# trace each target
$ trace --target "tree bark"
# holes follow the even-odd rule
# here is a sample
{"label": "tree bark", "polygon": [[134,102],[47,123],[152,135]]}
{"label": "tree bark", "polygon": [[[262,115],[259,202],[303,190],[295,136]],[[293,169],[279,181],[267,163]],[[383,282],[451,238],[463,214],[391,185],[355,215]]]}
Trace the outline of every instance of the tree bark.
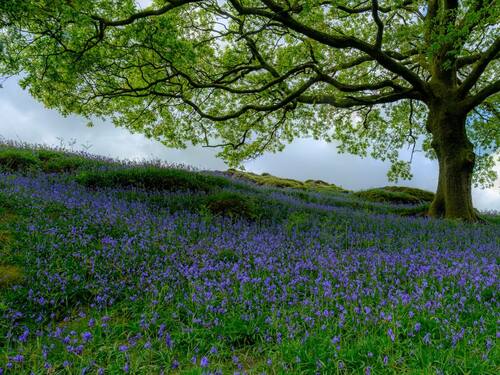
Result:
{"label": "tree bark", "polygon": [[479,218],[473,207],[471,191],[473,170],[475,162],[475,155],[473,146],[467,136],[465,125],[467,115],[458,108],[452,105],[445,105],[441,103],[437,106],[430,106],[428,122],[428,128],[433,137],[432,146],[437,156],[439,164],[439,174],[437,192],[429,210],[429,215],[433,217],[461,219],[467,221],[478,221]]}

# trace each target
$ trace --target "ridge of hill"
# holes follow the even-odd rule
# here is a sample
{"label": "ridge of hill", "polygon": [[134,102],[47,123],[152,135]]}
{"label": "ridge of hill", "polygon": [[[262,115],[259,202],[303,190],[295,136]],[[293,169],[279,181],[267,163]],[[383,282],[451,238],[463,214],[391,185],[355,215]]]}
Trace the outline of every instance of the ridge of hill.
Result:
{"label": "ridge of hill", "polygon": [[[208,191],[215,187],[227,187],[231,184],[238,185],[238,181],[247,181],[259,186],[281,189],[291,189],[311,193],[329,193],[348,196],[354,200],[353,206],[358,207],[357,197],[360,201],[417,205],[426,205],[432,201],[434,194],[421,189],[396,186],[388,186],[353,192],[334,184],[319,180],[311,179],[304,181],[274,176],[268,173],[257,174],[245,171],[230,169],[225,172],[217,172],[199,171],[189,166],[163,163],[159,161],[143,162],[122,161],[93,155],[85,152],[76,152],[60,148],[49,148],[45,146],[4,142],[0,146],[0,169],[9,172],[29,172],[62,173],[75,175],[76,180],[84,184],[104,187],[121,186],[132,186],[160,190],[197,190]],[[223,177],[231,177],[225,181]]]}

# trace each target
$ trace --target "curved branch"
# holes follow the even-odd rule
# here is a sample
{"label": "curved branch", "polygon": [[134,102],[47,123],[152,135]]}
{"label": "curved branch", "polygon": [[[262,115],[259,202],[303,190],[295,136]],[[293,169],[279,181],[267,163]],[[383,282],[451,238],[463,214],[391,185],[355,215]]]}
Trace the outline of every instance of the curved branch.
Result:
{"label": "curved branch", "polygon": [[306,104],[327,104],[339,108],[349,108],[361,106],[373,105],[390,103],[406,99],[414,99],[421,100],[419,93],[414,89],[409,89],[402,92],[393,92],[382,95],[371,95],[359,97],[348,96],[341,98],[336,98],[331,95],[301,95],[298,99],[299,102]]}
{"label": "curved branch", "polygon": [[137,20],[154,16],[159,16],[164,14],[173,9],[190,3],[194,3],[204,1],[202,0],[169,0],[166,6],[156,9],[150,9],[138,12],[131,15],[127,18],[119,20],[108,20],[102,17],[96,15],[90,16],[94,19],[102,23],[104,27],[110,27],[123,26],[131,24]]}
{"label": "curved branch", "polygon": [[231,93],[238,94],[253,94],[262,92],[276,85],[285,81],[285,80],[298,73],[303,72],[308,68],[312,68],[314,65],[311,63],[306,63],[293,68],[284,74],[276,78],[261,86],[256,88],[240,89],[233,88],[226,85],[213,82],[208,83],[204,83],[198,82],[188,75],[182,72],[178,71],[178,74],[187,80],[190,85],[194,88],[211,88],[220,89]]}
{"label": "curved branch", "polygon": [[[358,14],[368,12],[372,10],[372,7],[370,6],[351,8],[341,5],[337,5],[337,9],[341,10],[349,14]],[[397,9],[400,9],[412,4],[415,0],[405,0],[401,5],[394,7],[379,7],[379,11],[383,13],[387,13]],[[332,2],[328,1],[323,3],[324,4],[332,4],[330,3]]]}
{"label": "curved branch", "polygon": [[325,45],[341,49],[352,48],[365,53],[376,61],[386,69],[402,77],[418,90],[425,94],[428,91],[427,84],[415,73],[402,64],[393,59],[383,51],[376,48],[372,45],[354,37],[332,35],[310,27],[299,22],[287,13],[285,9],[271,0],[261,0],[268,7],[270,11],[265,10],[261,8],[248,7],[244,6],[237,0],[228,0],[238,12],[243,15],[255,15],[264,17],[278,21],[289,28]]}
{"label": "curved branch", "polygon": [[477,62],[474,66],[472,71],[469,75],[464,81],[458,89],[458,93],[459,97],[465,97],[472,87],[475,85],[490,62],[495,59],[500,52],[500,38],[497,38],[493,44],[483,53]]}
{"label": "curved branch", "polygon": [[473,64],[478,61],[481,57],[482,55],[479,53],[475,54],[469,55],[468,56],[458,57],[456,60],[456,69],[460,69],[466,66]]}
{"label": "curved branch", "polygon": [[480,104],[489,97],[496,94],[500,92],[500,80],[498,80],[493,83],[485,87],[473,96],[467,98],[467,99],[463,100],[461,104],[466,111],[468,112]]}
{"label": "curved branch", "polygon": [[[237,118],[250,111],[263,112],[272,112],[284,108],[295,101],[314,84],[318,82],[318,78],[312,78],[306,82],[296,90],[285,97],[280,101],[276,103],[267,105],[253,105],[255,104],[246,105],[234,112],[222,115],[212,115],[205,112],[194,102],[183,95],[176,97],[182,100],[186,104],[190,106],[200,117],[216,122],[221,122]],[[172,97],[172,94],[166,94],[152,90],[151,93],[155,95]]]}
{"label": "curved branch", "polygon": [[377,26],[377,33],[375,45],[375,48],[380,50],[381,49],[383,36],[384,25],[379,15],[379,7],[378,0],[372,0],[372,16]]}
{"label": "curved branch", "polygon": [[340,91],[345,92],[355,92],[375,90],[379,90],[385,88],[392,88],[396,91],[401,91],[409,89],[395,83],[393,80],[388,79],[373,83],[359,84],[347,84],[339,81],[325,74],[318,72],[318,75],[321,80],[333,86]]}

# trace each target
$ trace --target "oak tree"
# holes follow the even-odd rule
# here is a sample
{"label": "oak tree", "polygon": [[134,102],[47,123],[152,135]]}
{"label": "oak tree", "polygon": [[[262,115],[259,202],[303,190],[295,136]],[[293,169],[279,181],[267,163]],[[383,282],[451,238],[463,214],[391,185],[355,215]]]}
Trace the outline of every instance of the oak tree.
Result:
{"label": "oak tree", "polygon": [[399,160],[401,148],[421,149],[439,162],[439,177],[436,195],[429,212],[432,216],[477,220],[471,197],[472,182],[487,184],[496,179],[492,169],[500,140],[499,111],[499,2],[492,0],[157,0],[143,10],[131,0],[3,0],[0,4],[1,46],[0,75],[21,74],[21,83],[35,98],[65,114],[76,113],[91,118],[112,118],[116,124],[157,139],[170,146],[183,147],[186,142],[220,147],[222,157],[234,164],[265,152],[280,150],[295,137],[306,136],[338,142],[341,151],[392,161],[391,177],[410,177],[409,162]]}

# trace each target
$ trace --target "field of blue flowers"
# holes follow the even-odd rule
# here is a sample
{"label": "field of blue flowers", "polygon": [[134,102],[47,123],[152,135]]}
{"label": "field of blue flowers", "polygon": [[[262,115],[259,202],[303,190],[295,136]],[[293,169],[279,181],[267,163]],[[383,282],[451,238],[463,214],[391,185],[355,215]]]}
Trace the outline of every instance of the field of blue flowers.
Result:
{"label": "field of blue flowers", "polygon": [[[499,369],[499,288],[500,224],[472,224],[399,215],[397,207],[386,204],[365,204],[351,195],[262,187],[232,178],[210,175],[226,181],[212,191],[146,189],[139,186],[99,186],[88,183],[88,174],[75,178],[75,173],[13,170],[0,174],[0,374],[404,374],[497,374]],[[242,215],[222,209],[209,198],[215,194],[241,205]],[[110,173],[104,168],[95,173]]]}

